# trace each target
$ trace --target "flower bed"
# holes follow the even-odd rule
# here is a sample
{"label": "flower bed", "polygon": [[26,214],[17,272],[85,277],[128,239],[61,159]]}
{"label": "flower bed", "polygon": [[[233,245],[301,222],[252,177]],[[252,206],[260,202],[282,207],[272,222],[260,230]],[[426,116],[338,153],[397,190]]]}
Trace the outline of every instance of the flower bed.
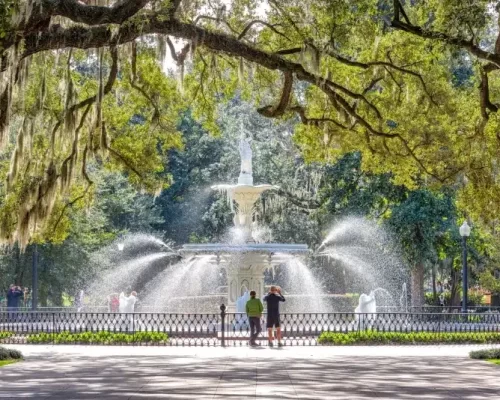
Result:
{"label": "flower bed", "polygon": [[13,336],[13,333],[11,332],[0,332],[0,342],[2,339],[6,339],[9,338]]}
{"label": "flower bed", "polygon": [[340,333],[336,332],[322,332],[317,342],[326,345],[349,345],[364,344],[368,345],[381,344],[462,344],[469,343],[473,344],[490,343],[500,343],[500,332],[407,332],[390,332],[368,331],[363,331],[359,332]]}
{"label": "flower bed", "polygon": [[52,343],[57,344],[101,344],[105,345],[122,344],[148,343],[153,344],[160,344],[168,342],[168,336],[166,333],[154,332],[137,332],[132,334],[126,333],[119,333],[102,331],[100,332],[92,332],[72,333],[68,332],[50,333],[44,333],[32,334],[27,336],[27,343],[34,344]]}

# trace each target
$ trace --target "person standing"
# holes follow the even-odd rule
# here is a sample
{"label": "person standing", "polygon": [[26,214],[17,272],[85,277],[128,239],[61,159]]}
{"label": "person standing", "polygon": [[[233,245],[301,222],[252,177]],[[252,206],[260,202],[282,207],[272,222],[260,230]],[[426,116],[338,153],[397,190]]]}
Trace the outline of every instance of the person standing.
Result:
{"label": "person standing", "polygon": [[8,291],[7,296],[7,307],[9,314],[9,318],[11,319],[15,319],[15,314],[19,306],[19,302],[22,296],[23,296],[23,292],[19,286],[15,286],[14,284],[11,284]]}
{"label": "person standing", "polygon": [[249,319],[250,327],[250,346],[256,346],[257,344],[255,341],[261,332],[261,318],[263,310],[263,305],[260,299],[256,299],[256,292],[251,290],[250,295],[250,299],[246,303],[246,312]]}
{"label": "person standing", "polygon": [[278,347],[282,347],[281,338],[280,318],[279,307],[279,303],[285,301],[284,297],[281,293],[281,288],[278,286],[271,286],[270,291],[264,298],[264,300],[267,304],[267,322],[266,326],[268,330],[268,334],[269,346],[273,348],[273,328],[276,328],[276,337],[278,341]]}
{"label": "person standing", "polygon": [[31,294],[29,288],[24,288],[23,299],[23,304],[25,309],[28,310],[31,308]]}
{"label": "person standing", "polygon": [[119,310],[120,302],[118,293],[113,293],[108,296],[108,308],[110,313],[117,313]]}

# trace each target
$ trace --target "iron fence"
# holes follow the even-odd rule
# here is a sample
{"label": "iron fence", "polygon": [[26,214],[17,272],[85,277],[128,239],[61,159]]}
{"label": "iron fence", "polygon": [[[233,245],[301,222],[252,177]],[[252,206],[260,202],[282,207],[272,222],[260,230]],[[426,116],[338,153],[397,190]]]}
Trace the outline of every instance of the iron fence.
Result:
{"label": "iron fence", "polygon": [[[398,306],[390,306],[378,305],[376,309],[380,312],[389,313],[459,313],[463,310],[461,306],[441,306],[435,305],[413,306],[404,307]],[[72,313],[80,312],[89,313],[111,313],[109,306],[104,306],[86,305],[82,307],[68,306],[60,306],[38,307],[36,311],[43,312]],[[143,313],[169,313],[172,307],[163,307],[143,305],[140,304],[136,306],[136,311]],[[500,307],[487,305],[467,306],[470,313],[485,313],[496,312],[500,313]],[[354,306],[339,306],[334,308],[339,313],[349,313],[353,311]],[[16,311],[23,312],[28,312],[32,310],[30,307],[19,307]],[[0,307],[0,313],[8,311],[8,307]]]}
{"label": "iron fence", "polygon": [[[125,314],[100,312],[30,312],[0,311],[0,343],[21,344],[87,344],[120,345],[195,346],[238,346],[247,344],[250,333],[249,321],[245,314],[226,312],[224,308],[220,313],[206,314],[142,313]],[[282,345],[353,344],[403,343],[408,344],[443,343],[500,343],[500,313],[414,313],[386,312],[371,314],[349,313],[283,313],[280,317]],[[261,319],[262,332],[256,342],[267,345],[266,318],[264,314]]]}

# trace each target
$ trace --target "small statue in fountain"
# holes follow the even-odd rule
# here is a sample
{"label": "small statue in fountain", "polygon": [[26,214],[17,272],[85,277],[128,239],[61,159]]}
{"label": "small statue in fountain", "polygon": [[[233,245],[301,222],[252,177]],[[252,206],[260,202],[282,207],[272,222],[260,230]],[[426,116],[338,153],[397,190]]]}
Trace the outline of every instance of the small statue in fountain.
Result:
{"label": "small statue in fountain", "polygon": [[362,313],[360,314],[371,313],[376,313],[376,302],[375,295],[374,291],[371,291],[368,295],[364,293],[360,295],[359,300],[358,307],[356,307],[355,312],[357,314]]}
{"label": "small statue in fountain", "polygon": [[241,139],[239,145],[240,154],[241,158],[241,170],[240,172],[244,174],[248,174],[252,175],[253,171],[252,170],[252,158],[251,139]]}
{"label": "small statue in fountain", "polygon": [[242,127],[242,136],[239,143],[239,149],[241,160],[241,166],[238,184],[253,185],[253,179],[252,158],[251,139],[244,137],[243,124]]}

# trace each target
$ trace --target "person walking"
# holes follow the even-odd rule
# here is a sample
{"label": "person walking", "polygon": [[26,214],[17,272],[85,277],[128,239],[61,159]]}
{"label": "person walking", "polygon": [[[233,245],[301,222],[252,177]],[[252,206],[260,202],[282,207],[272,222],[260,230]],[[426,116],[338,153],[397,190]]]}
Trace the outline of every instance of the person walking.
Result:
{"label": "person walking", "polygon": [[257,344],[255,341],[261,332],[261,318],[263,310],[263,305],[260,299],[256,299],[256,292],[251,290],[250,295],[250,299],[246,303],[246,313],[248,317],[250,325],[250,346],[256,346]]}
{"label": "person walking", "polygon": [[281,337],[280,319],[279,308],[279,303],[285,301],[284,297],[281,293],[281,288],[278,286],[271,286],[270,291],[264,298],[264,300],[267,304],[267,321],[266,326],[268,330],[268,334],[269,346],[273,348],[273,328],[276,328],[276,337],[278,341],[278,347],[282,347]]}

